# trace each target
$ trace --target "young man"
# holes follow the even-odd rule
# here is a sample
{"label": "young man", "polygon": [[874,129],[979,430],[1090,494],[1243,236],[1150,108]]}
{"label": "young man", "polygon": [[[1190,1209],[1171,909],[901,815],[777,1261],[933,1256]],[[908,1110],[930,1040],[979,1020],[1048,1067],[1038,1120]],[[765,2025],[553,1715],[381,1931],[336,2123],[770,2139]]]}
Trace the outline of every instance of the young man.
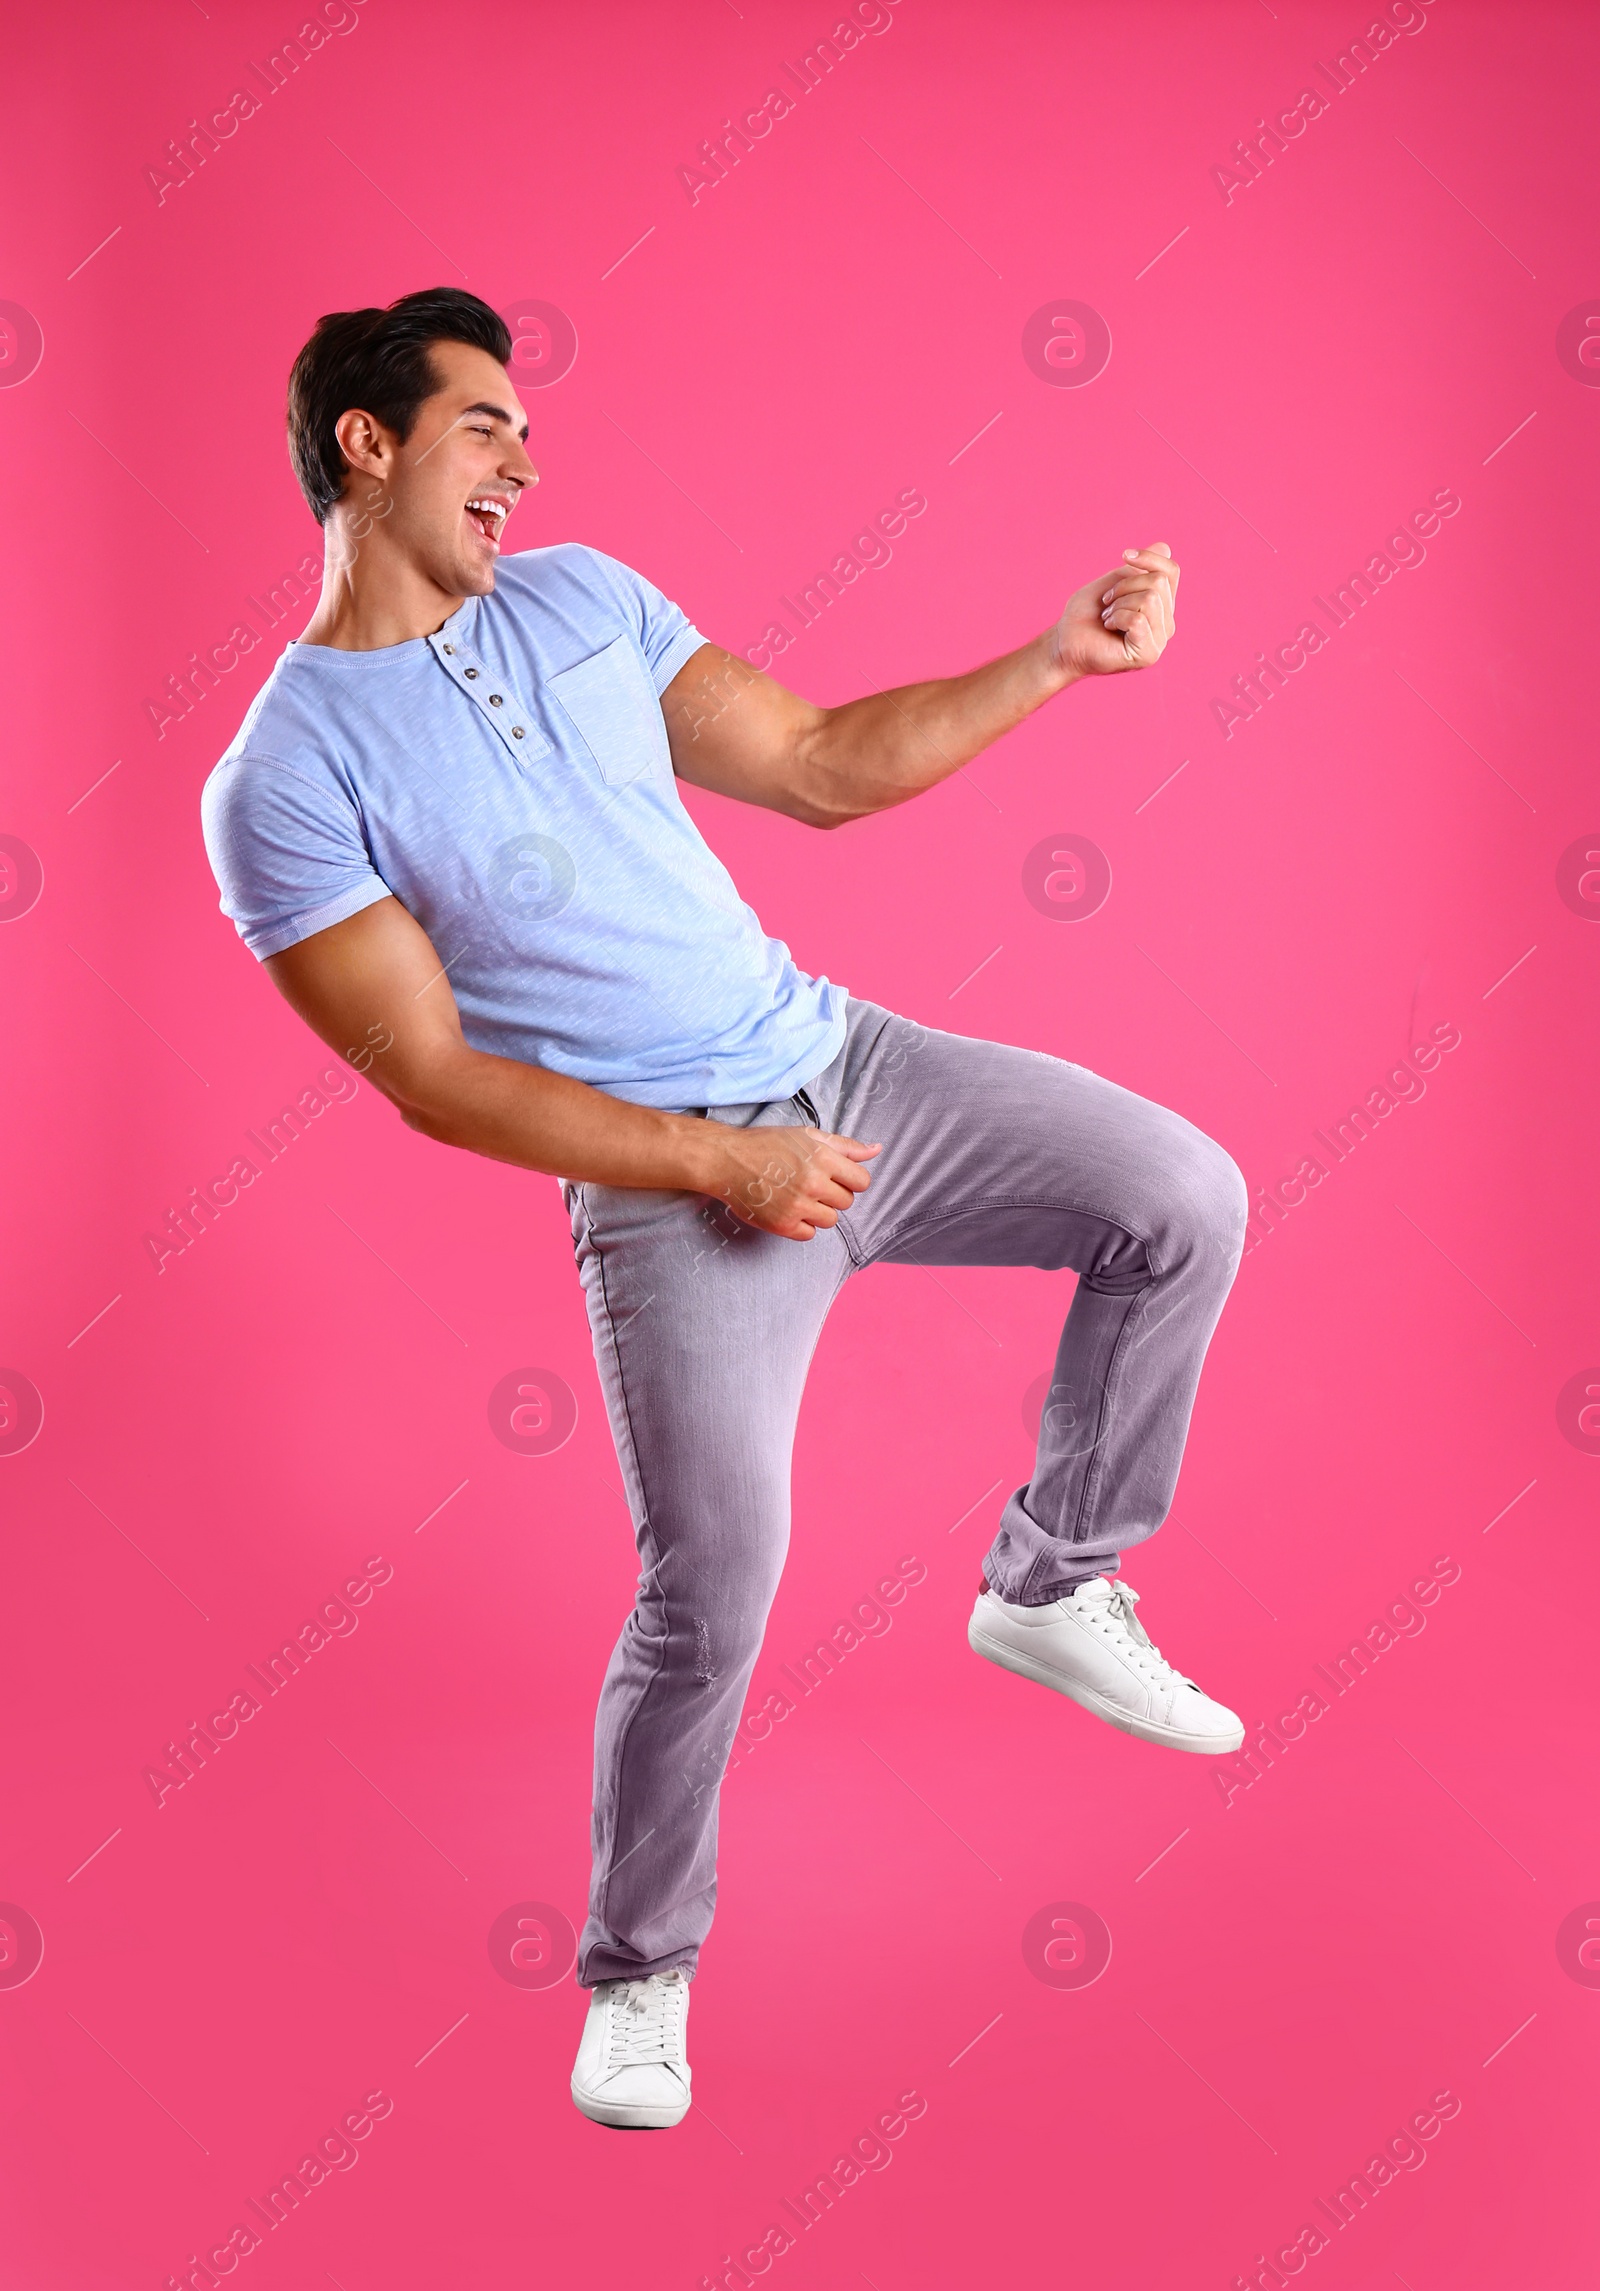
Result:
{"label": "young man", "polygon": [[287,647],[203,792],[204,833],[226,913],[297,1011],[430,1138],[559,1178],[641,1558],[641,1583],[606,1673],[597,1722],[591,1893],[577,1976],[593,1993],[571,2086],[577,2107],[604,2125],[675,2125],[688,2109],[687,1990],[714,1907],[718,1788],[787,1548],[791,1443],[808,1364],[831,1301],[848,1274],[874,1262],[1069,1267],[1077,1274],[1031,1477],[1006,1503],[968,1630],[974,1651],[1144,1739],[1197,1753],[1237,1749],[1241,1722],[1164,1661],[1139,1624],[1118,1559],[1166,1518],[1202,1361],[1242,1250],[1247,1191],[1229,1155],[1182,1118],[1062,1059],[927,1029],[800,970],[742,902],[680,801],[678,779],[830,828],[922,793],[1078,678],[1151,666],[1171,636],[1178,569],[1164,543],[1126,552],[1040,635],[985,667],[824,710],[711,644],[643,577],[577,543],[500,555],[505,525],[535,477],[502,321],[473,295],[443,288],[320,321],[289,382],[290,455],[327,545],[322,599],[302,637]]}

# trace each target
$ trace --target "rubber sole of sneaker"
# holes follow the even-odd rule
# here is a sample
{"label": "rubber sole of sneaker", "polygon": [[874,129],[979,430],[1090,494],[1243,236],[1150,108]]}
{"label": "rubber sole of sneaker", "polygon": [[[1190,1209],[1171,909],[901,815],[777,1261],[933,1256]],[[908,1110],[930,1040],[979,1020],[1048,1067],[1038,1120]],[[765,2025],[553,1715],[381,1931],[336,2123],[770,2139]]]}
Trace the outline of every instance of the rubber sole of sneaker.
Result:
{"label": "rubber sole of sneaker", "polygon": [[628,2105],[608,2102],[583,2092],[574,2081],[571,2087],[571,2097],[576,2108],[589,2120],[614,2128],[634,2129],[671,2128],[680,2123],[692,2104],[687,2096],[679,2107],[644,2104]]}
{"label": "rubber sole of sneaker", "polygon": [[1069,1697],[1085,1710],[1137,1739],[1195,1754],[1224,1755],[1239,1751],[1244,1740],[1243,1726],[1225,1736],[1194,1736],[1132,1715],[1082,1685],[978,1629],[975,1620],[968,1623],[968,1642],[974,1652],[997,1666]]}

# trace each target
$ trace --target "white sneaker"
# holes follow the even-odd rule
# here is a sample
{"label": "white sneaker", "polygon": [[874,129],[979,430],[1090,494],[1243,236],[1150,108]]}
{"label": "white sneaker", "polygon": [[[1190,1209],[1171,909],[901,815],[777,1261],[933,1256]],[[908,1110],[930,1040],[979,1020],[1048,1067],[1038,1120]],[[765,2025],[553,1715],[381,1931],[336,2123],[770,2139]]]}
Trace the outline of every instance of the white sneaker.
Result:
{"label": "white sneaker", "polygon": [[986,1660],[1065,1694],[1090,1711],[1137,1738],[1200,1754],[1226,1754],[1241,1748],[1245,1728],[1235,1713],[1211,1699],[1160,1655],[1133,1613],[1139,1595],[1119,1578],[1097,1576],[1043,1607],[1008,1604],[987,1588],[979,1596],[968,1626],[969,1645]]}
{"label": "white sneaker", "polygon": [[619,2128],[663,2128],[678,2125],[690,2106],[691,2073],[686,2058],[685,2039],[690,1983],[680,1967],[668,1973],[600,1982],[594,1988],[571,2081],[573,2103],[590,2120]]}

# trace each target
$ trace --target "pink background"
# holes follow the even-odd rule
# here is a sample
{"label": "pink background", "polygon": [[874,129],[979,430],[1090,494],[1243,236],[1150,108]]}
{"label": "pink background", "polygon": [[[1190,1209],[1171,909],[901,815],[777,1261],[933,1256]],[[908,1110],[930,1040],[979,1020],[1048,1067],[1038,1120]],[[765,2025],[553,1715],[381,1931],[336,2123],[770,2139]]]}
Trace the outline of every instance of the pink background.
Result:
{"label": "pink background", "polygon": [[[1339,97],[1315,74],[1370,21],[1362,5],[1058,6],[902,0],[725,177],[691,202],[677,171],[831,28],[822,0],[462,11],[370,0],[164,201],[145,173],[298,28],[290,0],[32,9],[11,23],[1,294],[43,328],[37,371],[0,363],[9,651],[3,832],[43,862],[43,896],[0,931],[8,1026],[6,1370],[43,1394],[43,1431],[0,1465],[8,1572],[0,2017],[7,2286],[157,2291],[372,2091],[394,2106],[239,2268],[242,2285],[377,2291],[490,2279],[691,2286],[745,2249],[905,2091],[927,2108],[772,2270],[784,2291],[1014,2280],[1224,2286],[1281,2247],[1437,2092],[1460,2110],[1308,2269],[1320,2291],[1592,2282],[1577,2186],[1595,2139],[1593,1975],[1562,1922],[1599,1898],[1591,1699],[1597,1459],[1567,1388],[1595,1363],[1595,920],[1563,852],[1600,841],[1589,678],[1597,368],[1556,352],[1560,322],[1594,294],[1591,145],[1600,29],[1585,9],[1437,0]],[[1184,567],[1179,637],[1157,675],[1069,694],[916,806],[828,838],[690,791],[706,834],[798,960],[927,1023],[1057,1051],[1185,1112],[1273,1187],[1436,1026],[1460,1045],[1248,1255],[1211,1353],[1172,1523],[1129,1567],[1158,1643],[1252,1721],[1276,1718],[1437,1559],[1460,1572],[1407,1636],[1248,1786],[1130,1741],[970,1657],[963,1622],[1070,1288],[1044,1273],[881,1270],[849,1286],[817,1356],[796,1452],[796,1540],[750,1705],[905,1557],[927,1566],[893,1618],[744,1758],[725,1791],[722,1906],[694,1993],[695,2113],[675,2136],[619,2143],[569,2106],[579,1994],[502,1978],[489,1929],[520,1903],[582,1916],[592,1705],[634,1564],[556,1185],[421,1141],[363,1084],[158,1275],[143,1238],[329,1064],[218,916],[196,797],[301,608],[158,740],[147,703],[317,544],[281,442],[285,370],[318,314],[441,282],[557,305],[577,327],[576,364],[527,398],[542,481],[520,544],[577,537],[629,560],[739,650],[904,487],[929,507],[777,665],[818,700],[967,666],[1030,635],[1127,543],[1168,539]],[[374,1555],[394,1571],[336,1640],[158,1808],[143,1772]],[[1273,700],[1225,739],[1211,704],[1442,488],[1463,506]],[[1025,322],[1060,298],[1103,315],[1113,353],[1089,387],[1050,387],[1021,355]],[[576,1433],[546,1457],[494,1437],[488,1394],[531,1365],[577,1394]],[[1023,1954],[1028,1921],[1057,1902],[1087,1904],[1114,1942],[1092,1986],[1050,1986]],[[1029,903],[1022,863],[1044,838],[1108,855],[1111,896],[1082,921]],[[1211,171],[1309,86],[1329,108],[1229,201]]]}

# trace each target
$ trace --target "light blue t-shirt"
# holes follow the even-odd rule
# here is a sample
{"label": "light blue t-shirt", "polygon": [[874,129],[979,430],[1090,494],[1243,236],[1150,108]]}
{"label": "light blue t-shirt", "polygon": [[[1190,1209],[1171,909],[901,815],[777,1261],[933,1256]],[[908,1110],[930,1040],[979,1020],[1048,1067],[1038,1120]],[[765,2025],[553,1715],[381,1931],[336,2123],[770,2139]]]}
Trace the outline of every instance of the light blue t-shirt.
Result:
{"label": "light blue t-shirt", "polygon": [[448,971],[467,1041],[478,1049],[564,1073],[626,1100],[671,1109],[782,1098],[824,1069],[843,1041],[846,990],[798,970],[784,944],[767,936],[682,805],[658,696],[704,640],[680,610],[631,569],[597,551],[571,543],[509,556],[497,565],[494,592],[467,600],[436,634],[365,652],[290,643],[202,791],[202,830],[224,910],[258,959],[280,951],[392,893],[426,930]]}

